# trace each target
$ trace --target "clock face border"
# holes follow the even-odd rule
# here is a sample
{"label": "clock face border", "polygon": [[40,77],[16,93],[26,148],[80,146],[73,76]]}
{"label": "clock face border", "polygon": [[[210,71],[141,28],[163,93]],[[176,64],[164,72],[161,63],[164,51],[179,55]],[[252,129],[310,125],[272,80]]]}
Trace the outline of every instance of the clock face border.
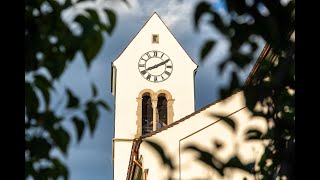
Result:
{"label": "clock face border", "polygon": [[163,82],[168,79],[171,75],[173,71],[173,65],[172,61],[168,55],[161,51],[157,50],[151,50],[146,52],[139,58],[138,65],[138,70],[142,77],[147,80],[154,83],[158,83]]}

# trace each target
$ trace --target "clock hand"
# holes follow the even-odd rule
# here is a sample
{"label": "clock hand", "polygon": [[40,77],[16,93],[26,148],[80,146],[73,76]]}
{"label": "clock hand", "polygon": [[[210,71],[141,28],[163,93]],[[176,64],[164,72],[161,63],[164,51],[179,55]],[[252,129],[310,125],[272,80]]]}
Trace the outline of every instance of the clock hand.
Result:
{"label": "clock hand", "polygon": [[169,61],[169,59],[160,63],[150,67],[146,69],[146,71],[151,70],[165,64]]}

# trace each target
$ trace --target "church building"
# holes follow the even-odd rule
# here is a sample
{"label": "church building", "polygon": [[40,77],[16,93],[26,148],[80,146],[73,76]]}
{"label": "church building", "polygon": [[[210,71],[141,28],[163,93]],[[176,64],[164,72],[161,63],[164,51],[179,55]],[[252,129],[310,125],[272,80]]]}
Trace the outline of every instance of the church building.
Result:
{"label": "church building", "polygon": [[[206,164],[198,160],[199,155],[189,147],[197,147],[203,150],[214,153],[215,157],[224,162],[237,155],[243,164],[254,161],[258,161],[263,153],[265,145],[263,141],[245,141],[244,136],[247,130],[251,128],[259,129],[263,133],[267,131],[266,121],[261,117],[252,117],[251,113],[246,107],[243,91],[239,90],[227,98],[213,102],[195,112],[195,76],[198,66],[188,55],[158,15],[154,13],[125,49],[112,63],[112,93],[115,98],[114,126],[114,136],[112,144],[113,154],[113,180],[131,180],[136,179],[147,180],[160,180],[175,179],[184,180],[239,179],[254,179],[253,175],[238,169],[226,169],[225,177],[221,175]],[[233,118],[237,128],[234,130],[217,116],[213,115],[218,115]],[[158,151],[147,142],[153,142],[160,146],[165,156],[169,158],[171,163],[164,162]],[[265,46],[260,56],[265,56],[269,47]],[[224,142],[221,147],[216,147],[217,142]],[[248,80],[258,65],[256,64],[249,76]]]}

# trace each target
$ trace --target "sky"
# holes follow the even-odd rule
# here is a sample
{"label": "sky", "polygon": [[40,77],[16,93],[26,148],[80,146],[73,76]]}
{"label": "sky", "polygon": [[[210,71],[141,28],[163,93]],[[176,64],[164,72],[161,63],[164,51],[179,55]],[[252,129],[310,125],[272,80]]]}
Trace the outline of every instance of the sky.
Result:
{"label": "sky", "polygon": [[[208,26],[203,21],[199,32],[194,32],[193,19],[195,4],[199,1],[159,0],[128,0],[130,7],[119,1],[108,1],[98,0],[82,4],[76,8],[81,11],[84,7],[97,8],[108,7],[113,9],[117,16],[117,24],[112,35],[105,35],[103,46],[89,69],[86,68],[85,62],[83,57],[80,53],[76,55],[75,60],[68,66],[66,71],[59,82],[56,82],[54,86],[58,89],[55,96],[58,97],[61,92],[59,89],[64,86],[73,90],[75,94],[81,97],[81,102],[85,102],[92,94],[90,85],[93,81],[97,86],[99,98],[104,99],[111,106],[111,111],[106,111],[101,108],[98,122],[95,133],[92,137],[86,128],[82,141],[78,144],[76,141],[75,127],[69,122],[65,122],[64,126],[68,129],[72,137],[68,155],[65,159],[58,151],[52,151],[54,155],[62,157],[69,169],[69,176],[71,180],[112,180],[112,140],[114,132],[114,116],[113,112],[114,100],[110,90],[111,86],[111,63],[126,47],[154,12],[158,14],[187,53],[199,66],[195,78],[195,103],[197,110],[219,98],[219,88],[228,84],[229,76],[228,72],[232,69],[231,65],[227,67],[225,73],[219,74],[216,65],[228,55],[228,50],[229,42],[225,39],[216,31]],[[207,38],[213,38],[218,41],[206,61],[200,63],[200,48]],[[240,79],[244,81],[253,66],[254,62],[244,70],[239,72]],[[214,7],[223,12],[223,4],[217,2]],[[66,12],[65,18],[72,21],[72,12]],[[261,43],[259,53],[264,45],[262,41],[258,41]],[[54,98],[53,104],[58,102],[59,98]],[[60,110],[60,114],[67,113]],[[80,112],[79,116],[84,117]]]}

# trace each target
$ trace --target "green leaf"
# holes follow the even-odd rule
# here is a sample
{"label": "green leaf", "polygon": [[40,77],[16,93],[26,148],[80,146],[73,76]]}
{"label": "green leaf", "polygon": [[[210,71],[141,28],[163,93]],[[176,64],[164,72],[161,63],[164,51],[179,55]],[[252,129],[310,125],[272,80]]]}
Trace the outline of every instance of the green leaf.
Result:
{"label": "green leaf", "polygon": [[51,149],[51,145],[47,140],[47,139],[40,137],[35,137],[31,139],[32,140],[26,142],[27,149],[29,149],[30,153],[30,157],[32,157],[36,159],[47,158],[49,157],[49,152]]}
{"label": "green leaf", "polygon": [[63,4],[62,8],[65,9],[71,6],[72,6],[72,4],[71,0],[65,0],[64,4]]}
{"label": "green leaf", "polygon": [[[92,21],[91,23],[89,19],[87,19],[89,18],[81,14],[80,14],[76,16],[74,20],[74,21],[79,23],[82,27],[84,31],[88,30],[85,28],[92,28],[93,23],[94,24]],[[87,26],[90,25],[91,25],[91,26]]]}
{"label": "green leaf", "polygon": [[85,39],[81,42],[83,43],[81,49],[84,56],[88,68],[91,64],[91,61],[92,63],[94,57],[96,56],[100,49],[103,41],[101,33],[93,30],[90,30],[90,32],[84,34]]}
{"label": "green leaf", "polygon": [[47,130],[49,131],[52,130],[55,124],[60,122],[62,119],[62,118],[55,115],[54,112],[50,111],[46,111],[44,112],[39,114],[38,118],[37,119],[39,125],[43,124],[43,127]]}
{"label": "green leaf", "polygon": [[228,97],[232,94],[233,90],[229,88],[221,88],[220,91],[220,98],[223,99],[227,98]]}
{"label": "green leaf", "polygon": [[40,166],[39,170],[36,173],[34,179],[43,179],[41,178],[45,177],[49,179],[55,178],[55,180],[58,176],[58,174],[56,174],[53,168],[49,167],[45,167],[41,166],[43,167]]}
{"label": "green leaf", "polygon": [[199,21],[202,15],[203,15],[208,12],[211,12],[211,5],[207,2],[203,2],[205,1],[201,2],[197,5],[195,12],[194,18],[194,22],[195,28],[197,31],[199,28]]}
{"label": "green leaf", "polygon": [[97,95],[97,89],[95,85],[93,84],[90,86],[92,87],[93,97],[96,97]]}
{"label": "green leaf", "polygon": [[91,135],[92,136],[96,127],[97,121],[99,114],[97,108],[97,104],[96,104],[93,102],[88,102],[87,104],[87,108],[85,112],[88,120],[89,126],[89,128]]}
{"label": "green leaf", "polygon": [[35,80],[35,84],[38,86],[43,86],[45,88],[51,88],[52,86],[50,81],[46,79],[43,75],[35,75],[34,78]]}
{"label": "green leaf", "polygon": [[212,40],[208,40],[203,46],[201,49],[201,51],[200,60],[203,61],[204,59],[208,54],[211,50],[215,43],[216,42]]}
{"label": "green leaf", "polygon": [[69,108],[73,108],[78,107],[79,103],[79,102],[78,98],[73,95],[70,89],[67,89],[68,99],[69,99],[67,107]]}
{"label": "green leaf", "polygon": [[229,90],[232,90],[233,91],[237,89],[238,87],[239,89],[239,80],[237,75],[236,72],[232,72],[231,82],[230,85]]}
{"label": "green leaf", "polygon": [[109,23],[109,27],[108,25],[109,29],[108,27],[107,31],[110,35],[113,31],[116,25],[116,16],[114,12],[112,10],[106,9],[105,11],[108,17]]}
{"label": "green leaf", "polygon": [[53,9],[57,12],[61,12],[63,9],[62,10],[63,6],[61,5],[56,1],[52,1],[48,0],[50,1],[45,1],[49,3],[52,8]]}
{"label": "green leaf", "polygon": [[172,169],[173,171],[174,167],[169,157],[166,156],[165,152],[159,144],[153,141],[147,140],[143,141],[145,142],[152,147],[154,148],[152,149],[155,149],[160,156],[162,160],[162,163],[170,167],[171,171]]}
{"label": "green leaf", "polygon": [[110,110],[110,107],[103,101],[101,100],[96,103],[104,107],[106,111],[107,110]]}
{"label": "green leaf", "polygon": [[33,176],[35,174],[35,170],[33,169],[33,165],[32,161],[27,161],[26,159],[25,164],[25,178],[26,180],[29,175]]}
{"label": "green leaf", "polygon": [[60,76],[64,71],[66,63],[66,59],[62,57],[57,55],[57,53],[48,52],[49,55],[50,53],[52,57],[50,58],[55,58],[55,60],[49,59],[45,59],[43,65],[47,68],[51,75],[53,79],[58,79]]}
{"label": "green leaf", "polygon": [[236,125],[234,121],[232,121],[234,120],[226,116],[216,114],[212,114],[212,116],[220,118],[222,120],[228,124],[232,129],[234,132],[236,129]]}
{"label": "green leaf", "polygon": [[93,20],[95,22],[93,23],[99,24],[100,22],[100,20],[96,11],[97,10],[90,9],[86,9],[86,10],[90,15],[90,20]]}
{"label": "green leaf", "polygon": [[241,15],[242,14],[249,11],[245,0],[239,0],[235,1],[231,0],[226,0],[226,3],[229,11],[233,10],[237,12],[237,13]]}
{"label": "green leaf", "polygon": [[59,175],[62,174],[62,176],[65,178],[63,179],[68,179],[69,175],[68,170],[66,166],[62,164],[60,160],[56,158],[53,158],[52,161],[54,165],[55,174]]}
{"label": "green leaf", "polygon": [[39,103],[38,98],[31,85],[31,84],[26,82],[25,85],[25,103],[27,112],[29,116],[34,116],[36,113],[38,109]]}
{"label": "green leaf", "polygon": [[90,67],[90,65],[94,57],[96,56],[100,49],[102,44],[103,39],[102,36],[101,32],[94,27],[98,26],[98,28],[101,23],[96,23],[91,20],[88,18],[82,15],[78,15],[75,19],[75,21],[79,23],[82,27],[83,31],[79,41],[80,45],[80,50],[81,50],[86,62],[87,67]]}
{"label": "green leaf", "polygon": [[219,28],[220,32],[224,34],[225,35],[229,34],[228,33],[228,29],[225,25],[221,18],[221,16],[217,13],[213,11],[210,12],[213,17],[211,21],[213,27],[214,25],[218,30]]}
{"label": "green leaf", "polygon": [[44,88],[40,88],[41,91],[45,100],[46,106],[46,108],[47,110],[50,103],[50,94],[48,88],[46,91]]}
{"label": "green leaf", "polygon": [[257,92],[257,87],[253,87],[255,86],[250,85],[250,87],[246,88],[244,91],[245,98],[246,102],[246,105],[250,111],[254,112],[254,108],[255,108],[257,102],[259,101]]}
{"label": "green leaf", "polygon": [[233,52],[232,51],[232,55],[231,59],[232,57],[233,61],[234,62],[241,68],[243,68],[251,62],[252,58],[253,57],[249,54],[250,55],[243,54],[237,51]]}
{"label": "green leaf", "polygon": [[53,129],[50,131],[49,131],[52,138],[55,143],[62,152],[66,155],[67,153],[68,146],[70,141],[70,137],[67,131],[61,127],[57,128],[59,129]]}
{"label": "green leaf", "polygon": [[251,129],[247,131],[246,134],[247,135],[246,139],[249,140],[257,139],[261,139],[262,134],[261,131],[255,129]]}
{"label": "green leaf", "polygon": [[77,132],[77,139],[78,143],[79,143],[82,137],[85,125],[85,124],[81,119],[77,117],[73,117],[73,118],[72,120],[74,125],[75,125]]}
{"label": "green leaf", "polygon": [[49,89],[51,86],[50,80],[49,82],[44,76],[40,75],[37,75],[33,78],[35,78],[35,84],[40,90],[45,100],[46,105],[48,106],[50,102],[50,98]]}

